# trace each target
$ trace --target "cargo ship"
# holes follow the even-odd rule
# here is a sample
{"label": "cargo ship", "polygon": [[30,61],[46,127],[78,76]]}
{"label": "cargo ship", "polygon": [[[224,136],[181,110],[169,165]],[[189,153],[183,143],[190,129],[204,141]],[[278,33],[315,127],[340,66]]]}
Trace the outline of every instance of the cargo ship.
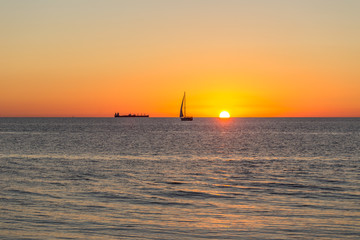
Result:
{"label": "cargo ship", "polygon": [[114,115],[115,119],[117,117],[149,117],[149,115],[143,114],[137,115],[139,114],[134,114],[122,115],[118,114],[120,113],[115,113]]}

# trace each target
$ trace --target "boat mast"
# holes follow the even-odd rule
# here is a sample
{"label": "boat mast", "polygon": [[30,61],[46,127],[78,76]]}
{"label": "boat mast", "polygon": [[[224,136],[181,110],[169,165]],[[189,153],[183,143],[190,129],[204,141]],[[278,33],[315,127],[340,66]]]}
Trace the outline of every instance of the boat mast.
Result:
{"label": "boat mast", "polygon": [[184,115],[186,118],[186,96],[184,91]]}

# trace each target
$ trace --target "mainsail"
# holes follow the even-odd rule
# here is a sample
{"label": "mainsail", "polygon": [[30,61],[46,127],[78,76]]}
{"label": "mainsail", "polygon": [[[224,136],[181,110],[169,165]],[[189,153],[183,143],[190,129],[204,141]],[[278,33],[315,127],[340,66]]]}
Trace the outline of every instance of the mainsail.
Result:
{"label": "mainsail", "polygon": [[185,99],[185,92],[184,94],[181,105],[180,112],[180,118],[182,118],[184,116],[183,111],[183,107]]}

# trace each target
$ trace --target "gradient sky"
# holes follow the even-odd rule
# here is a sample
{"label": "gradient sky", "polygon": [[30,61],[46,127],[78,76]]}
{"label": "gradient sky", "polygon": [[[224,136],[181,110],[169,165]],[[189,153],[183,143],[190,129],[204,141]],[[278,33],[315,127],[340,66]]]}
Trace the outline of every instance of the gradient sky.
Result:
{"label": "gradient sky", "polygon": [[114,112],[127,113],[147,113],[154,117],[178,117],[182,92],[187,91],[187,112],[197,117],[217,117],[221,110],[228,110],[233,117],[352,117],[360,117],[360,0],[236,0],[219,1],[211,0],[162,0],[94,1],[90,0],[58,1],[0,0],[0,117],[23,116],[46,116],[111,117]]}

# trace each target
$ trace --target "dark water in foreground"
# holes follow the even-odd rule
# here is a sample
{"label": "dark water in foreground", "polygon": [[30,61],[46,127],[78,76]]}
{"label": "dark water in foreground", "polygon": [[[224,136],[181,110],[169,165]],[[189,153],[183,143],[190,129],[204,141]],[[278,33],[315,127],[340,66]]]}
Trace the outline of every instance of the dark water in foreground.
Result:
{"label": "dark water in foreground", "polygon": [[110,118],[0,118],[0,239],[360,239],[360,118],[320,119],[297,118],[291,119],[232,119],[224,121],[217,119],[196,119],[192,122],[182,122],[178,119],[165,118],[118,119]]}

